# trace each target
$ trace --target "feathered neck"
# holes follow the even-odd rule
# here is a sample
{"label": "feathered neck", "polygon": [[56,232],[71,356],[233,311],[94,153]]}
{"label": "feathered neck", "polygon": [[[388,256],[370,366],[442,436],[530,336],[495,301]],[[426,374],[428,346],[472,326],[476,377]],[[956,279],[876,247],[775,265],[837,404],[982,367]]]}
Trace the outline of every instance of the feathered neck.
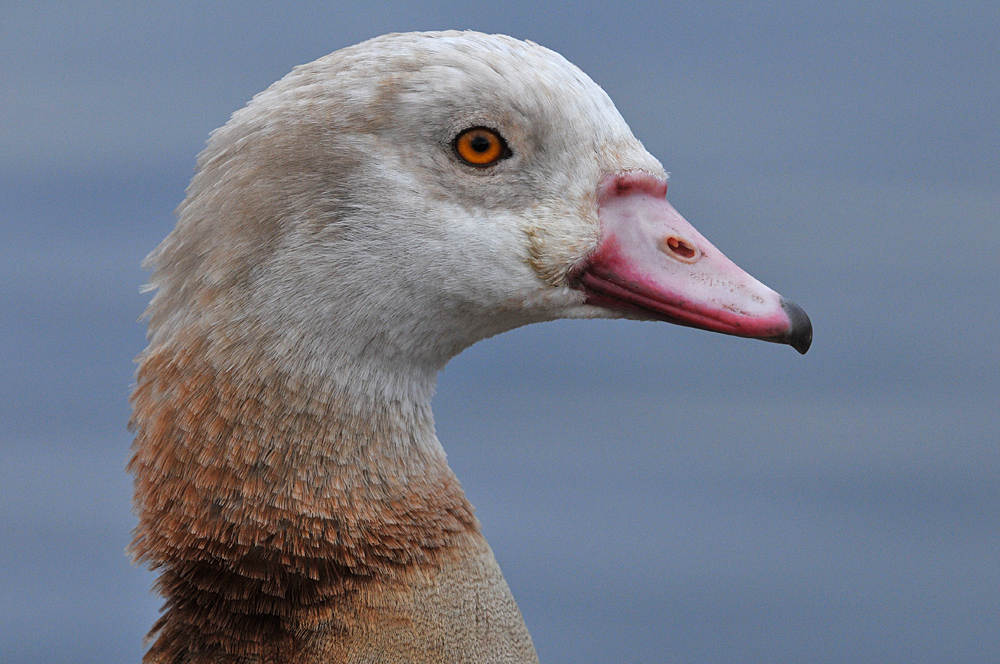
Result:
{"label": "feathered neck", "polygon": [[135,501],[139,520],[131,550],[137,558],[162,571],[157,588],[166,598],[164,614],[152,630],[156,640],[147,655],[146,662],[221,661],[277,656],[295,652],[304,633],[319,626],[348,630],[352,620],[352,598],[379,585],[391,585],[409,570],[439,563],[479,534],[479,526],[434,434],[430,404],[433,382],[398,398],[353,389],[347,377],[322,379],[291,373],[264,358],[234,357],[204,332],[193,331],[152,346],[140,359],[131,426],[136,435],[129,469],[135,476]]}

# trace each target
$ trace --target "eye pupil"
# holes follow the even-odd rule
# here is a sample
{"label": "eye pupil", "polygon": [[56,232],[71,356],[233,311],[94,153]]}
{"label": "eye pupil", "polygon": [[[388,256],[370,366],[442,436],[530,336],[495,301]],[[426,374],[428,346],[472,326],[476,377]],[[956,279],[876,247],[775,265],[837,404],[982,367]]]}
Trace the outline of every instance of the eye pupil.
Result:
{"label": "eye pupil", "polygon": [[491,141],[486,136],[479,135],[472,138],[470,142],[470,147],[477,152],[482,153],[488,151],[491,146]]}

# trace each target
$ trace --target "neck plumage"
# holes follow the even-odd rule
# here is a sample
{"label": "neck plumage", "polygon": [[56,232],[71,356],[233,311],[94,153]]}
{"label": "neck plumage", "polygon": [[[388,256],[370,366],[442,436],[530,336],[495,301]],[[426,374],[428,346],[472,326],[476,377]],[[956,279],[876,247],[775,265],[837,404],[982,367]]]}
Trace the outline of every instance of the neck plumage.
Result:
{"label": "neck plumage", "polygon": [[213,347],[208,334],[153,345],[141,359],[133,403],[134,455],[128,467],[135,476],[135,500],[139,518],[131,551],[161,573],[157,588],[166,598],[164,614],[152,630],[156,638],[146,662],[270,661],[291,656],[306,646],[303,635],[317,629],[349,632],[357,619],[357,601],[393,584],[414,570],[434,568],[481,539],[477,522],[435,436],[429,402],[432,383],[417,400],[356,394],[350,384],[306,379],[276,368],[264,358],[236,358]]}

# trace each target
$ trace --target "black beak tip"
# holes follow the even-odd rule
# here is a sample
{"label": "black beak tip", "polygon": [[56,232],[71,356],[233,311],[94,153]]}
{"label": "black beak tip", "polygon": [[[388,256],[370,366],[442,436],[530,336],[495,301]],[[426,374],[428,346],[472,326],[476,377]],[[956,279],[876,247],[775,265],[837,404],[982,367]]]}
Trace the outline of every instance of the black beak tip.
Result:
{"label": "black beak tip", "polygon": [[791,327],[784,340],[801,354],[805,354],[811,346],[813,334],[811,321],[803,309],[791,301],[782,298],[781,305],[791,321]]}

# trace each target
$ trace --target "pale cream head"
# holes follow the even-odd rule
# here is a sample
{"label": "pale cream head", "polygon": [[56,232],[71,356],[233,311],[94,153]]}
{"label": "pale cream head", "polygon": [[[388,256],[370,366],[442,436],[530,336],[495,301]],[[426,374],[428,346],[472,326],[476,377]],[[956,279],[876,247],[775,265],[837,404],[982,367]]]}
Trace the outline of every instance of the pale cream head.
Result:
{"label": "pale cream head", "polygon": [[[387,35],[303,65],[259,95],[212,136],[180,211],[178,226],[147,260],[157,293],[149,309],[152,345],[163,343],[189,325],[209,325],[226,344],[254,346],[254,353],[308,372],[336,373],[356,364],[392,383],[404,373],[433,374],[458,352],[478,340],[527,323],[565,317],[607,316],[608,311],[583,304],[583,294],[568,287],[567,275],[598,243],[596,188],[605,173],[638,169],[662,176],[662,168],[632,134],[608,97],[592,80],[558,54],[533,43],[469,32]],[[487,170],[462,163],[452,147],[457,134],[474,125],[496,130],[507,142],[511,156]]]}

